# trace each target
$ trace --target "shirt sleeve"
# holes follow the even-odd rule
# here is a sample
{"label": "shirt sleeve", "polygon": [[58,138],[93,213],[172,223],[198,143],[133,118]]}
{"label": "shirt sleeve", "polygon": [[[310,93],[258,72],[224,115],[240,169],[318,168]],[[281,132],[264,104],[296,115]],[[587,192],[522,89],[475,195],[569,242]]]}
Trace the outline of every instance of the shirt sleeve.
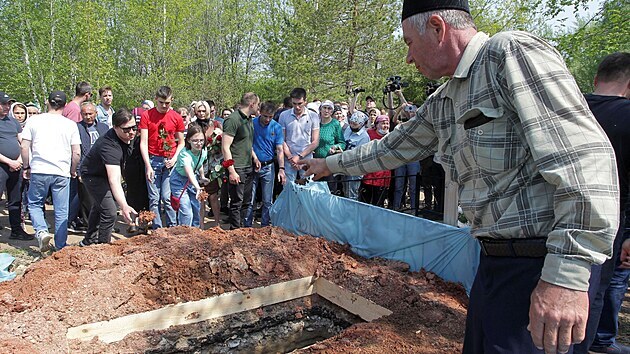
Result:
{"label": "shirt sleeve", "polygon": [[235,137],[237,133],[239,126],[239,124],[238,119],[231,117],[233,118],[229,118],[224,121],[223,130],[224,133],[230,136]]}
{"label": "shirt sleeve", "polygon": [[100,155],[102,160],[105,165],[113,165],[120,166],[122,161],[123,155],[122,149],[120,147],[108,142],[106,143],[104,142],[101,146]]}
{"label": "shirt sleeve", "polygon": [[275,140],[275,145],[282,145],[284,142],[284,136],[282,126],[279,124],[275,124],[274,127],[275,131],[276,129]]}
{"label": "shirt sleeve", "polygon": [[175,127],[175,131],[178,132],[183,132],[185,131],[185,127],[184,125],[182,116],[178,113],[174,111],[171,112],[174,114]]}
{"label": "shirt sleeve", "polygon": [[614,152],[608,139],[588,108],[587,104],[559,54],[545,42],[532,36],[519,35],[503,44],[504,57],[497,68],[498,88],[517,114],[523,126],[528,147],[543,178],[556,189],[553,198],[555,220],[553,229],[547,236],[547,254],[540,279],[550,283],[577,290],[587,290],[591,264],[602,264],[612,253],[612,243],[619,224],[619,200],[617,170]]}
{"label": "shirt sleeve", "polygon": [[26,139],[27,140],[32,141],[32,136],[31,123],[30,125],[28,119],[22,131],[22,136],[21,134],[22,139]]}
{"label": "shirt sleeve", "polygon": [[149,118],[148,111],[149,110],[142,112],[140,120],[138,124],[138,129],[147,129],[149,128],[148,121]]}
{"label": "shirt sleeve", "polygon": [[78,127],[79,126],[75,123],[74,123],[70,125],[71,127],[71,145],[81,145],[81,141],[79,132]]}

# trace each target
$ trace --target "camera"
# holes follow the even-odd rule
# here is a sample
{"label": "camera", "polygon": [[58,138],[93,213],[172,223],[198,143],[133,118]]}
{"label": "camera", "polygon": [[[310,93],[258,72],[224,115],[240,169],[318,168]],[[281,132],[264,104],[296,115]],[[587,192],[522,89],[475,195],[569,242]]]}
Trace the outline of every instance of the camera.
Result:
{"label": "camera", "polygon": [[402,78],[399,76],[392,76],[387,79],[387,83],[383,90],[383,93],[386,94],[399,90],[404,87],[408,87],[409,85],[408,83],[404,82],[402,82]]}
{"label": "camera", "polygon": [[404,109],[405,112],[415,113],[417,110],[418,109],[417,106],[413,105],[407,105],[409,106],[405,106]]}
{"label": "camera", "polygon": [[364,92],[366,92],[366,90],[360,87],[358,87],[354,89],[353,88],[352,93],[356,95],[356,94]]}

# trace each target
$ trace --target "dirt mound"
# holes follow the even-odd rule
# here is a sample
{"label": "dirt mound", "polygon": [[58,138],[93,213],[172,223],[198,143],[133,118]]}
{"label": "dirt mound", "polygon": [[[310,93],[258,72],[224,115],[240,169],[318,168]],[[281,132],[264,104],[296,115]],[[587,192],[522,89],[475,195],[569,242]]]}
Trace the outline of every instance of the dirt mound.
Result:
{"label": "dirt mound", "polygon": [[91,246],[85,248],[69,247],[30,267],[20,279],[0,284],[0,352],[22,353],[101,352],[144,352],[159,333],[135,333],[119,342],[108,345],[95,339],[88,342],[66,339],[67,328],[161,308],[168,304],[198,300],[227,292],[239,291],[314,275],[321,276],[390,310],[394,314],[371,323],[355,324],[338,335],[301,351],[305,352],[418,353],[461,353],[467,300],[464,290],[458,285],[444,282],[431,273],[409,272],[407,264],[379,259],[369,260],[356,256],[345,246],[314,237],[297,237],[278,228],[244,229],[227,232],[219,229],[203,230],[179,227],[159,231],[150,236],[140,236],[106,245]]}

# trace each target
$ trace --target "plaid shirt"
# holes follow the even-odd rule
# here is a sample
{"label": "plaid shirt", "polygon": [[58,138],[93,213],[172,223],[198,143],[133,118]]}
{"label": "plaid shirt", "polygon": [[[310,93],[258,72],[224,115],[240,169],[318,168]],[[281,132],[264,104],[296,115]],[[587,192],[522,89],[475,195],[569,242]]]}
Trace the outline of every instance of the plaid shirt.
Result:
{"label": "plaid shirt", "polygon": [[587,290],[591,264],[601,264],[612,254],[612,244],[619,221],[619,196],[615,157],[607,137],[592,115],[582,95],[560,56],[549,44],[525,32],[503,32],[492,37],[479,33],[470,41],[451,80],[439,88],[418,111],[416,117],[400,125],[382,139],[326,159],[328,168],[334,173],[360,175],[374,171],[393,169],[410,161],[417,161],[434,154],[436,159],[459,185],[460,204],[466,216],[472,223],[472,236],[503,239],[547,236],[548,251],[541,277],[544,281],[576,290]]}

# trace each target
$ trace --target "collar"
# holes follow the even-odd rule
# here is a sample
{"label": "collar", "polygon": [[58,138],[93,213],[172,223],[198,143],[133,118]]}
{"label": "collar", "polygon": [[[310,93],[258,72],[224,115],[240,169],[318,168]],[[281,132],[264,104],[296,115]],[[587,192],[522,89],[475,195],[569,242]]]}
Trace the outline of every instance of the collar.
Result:
{"label": "collar", "polygon": [[295,113],[295,111],[292,107],[291,110],[291,114],[292,116],[297,118],[298,119],[306,115],[308,115],[308,108],[305,107],[303,113],[299,116],[298,117]]}
{"label": "collar", "polygon": [[471,67],[478,55],[481,50],[489,38],[489,36],[483,32],[479,32],[475,34],[466,47],[453,76],[453,78],[467,78]]}
{"label": "collar", "polygon": [[252,119],[248,116],[239,108],[238,110],[237,110],[240,115],[242,119],[246,119],[248,120]]}

